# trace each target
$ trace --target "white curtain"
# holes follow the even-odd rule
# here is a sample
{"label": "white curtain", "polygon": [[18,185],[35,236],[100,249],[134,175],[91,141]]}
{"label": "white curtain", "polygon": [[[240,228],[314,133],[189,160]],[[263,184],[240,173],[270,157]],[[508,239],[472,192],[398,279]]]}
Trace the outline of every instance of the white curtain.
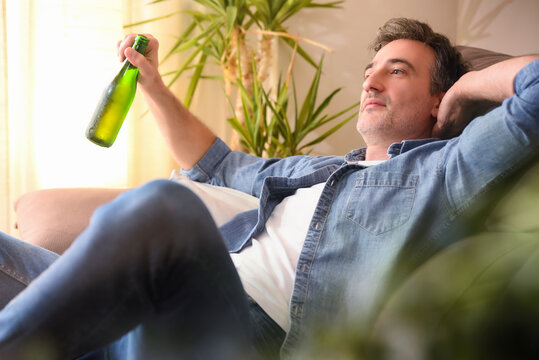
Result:
{"label": "white curtain", "polygon": [[[151,179],[167,177],[176,165],[172,160],[145,105],[141,96],[137,95],[127,119],[114,145],[110,148],[100,148],[85,139],[84,132],[103,89],[110,82],[121,66],[116,53],[116,43],[127,32],[152,33],[160,40],[162,57],[181,33],[185,16],[178,12],[197,5],[194,1],[166,1],[154,4],[145,0],[1,0],[0,46],[2,50],[0,58],[0,194],[0,231],[14,233],[13,226],[15,219],[12,208],[15,200],[22,194],[36,189],[66,187],[133,187]],[[198,98],[214,97],[216,101],[213,107],[205,106],[195,98],[192,109],[219,135],[226,139],[229,132],[223,114],[227,106],[218,85],[207,81],[201,83]],[[179,66],[183,58],[179,56],[172,58],[159,68],[162,74]],[[143,21],[171,13],[176,15],[154,22]],[[181,98],[181,83],[172,90]],[[140,22],[144,24],[128,27],[126,25]]]}
{"label": "white curtain", "polygon": [[48,187],[79,186],[126,186],[126,142],[121,140],[117,146],[108,152],[98,148],[84,139],[84,130],[106,80],[118,65],[115,61],[115,40],[121,37],[122,27],[121,0],[64,0],[3,0],[3,84],[4,96],[3,117],[1,126],[3,130],[3,171],[1,175],[3,185],[2,207],[7,214],[2,215],[2,230],[12,233],[13,225],[12,205],[16,198],[27,191]]}
{"label": "white curtain", "polygon": [[9,229],[12,219],[11,207],[10,206],[11,195],[9,177],[9,129],[7,121],[8,107],[7,92],[8,77],[7,79],[6,23],[5,19],[6,7],[6,0],[1,0],[0,5],[0,95],[0,229]]}

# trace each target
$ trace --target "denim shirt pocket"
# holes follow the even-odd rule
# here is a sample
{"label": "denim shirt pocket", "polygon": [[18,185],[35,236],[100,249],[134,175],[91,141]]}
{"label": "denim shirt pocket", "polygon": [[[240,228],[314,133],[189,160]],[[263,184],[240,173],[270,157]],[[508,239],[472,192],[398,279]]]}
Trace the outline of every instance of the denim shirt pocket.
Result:
{"label": "denim shirt pocket", "polygon": [[346,215],[347,219],[355,223],[365,230],[375,235],[379,235],[391,231],[404,224],[409,218],[414,202],[418,177],[417,175],[396,172],[362,171],[357,174],[354,187],[350,195],[346,211]]}

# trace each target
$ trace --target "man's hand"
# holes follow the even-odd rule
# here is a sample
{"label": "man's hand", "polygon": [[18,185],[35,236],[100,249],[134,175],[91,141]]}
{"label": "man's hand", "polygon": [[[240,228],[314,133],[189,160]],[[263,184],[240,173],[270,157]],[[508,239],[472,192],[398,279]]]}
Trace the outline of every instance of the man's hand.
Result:
{"label": "man's hand", "polygon": [[459,135],[469,122],[475,118],[487,112],[500,104],[499,102],[489,99],[482,98],[477,94],[470,91],[475,83],[481,80],[475,78],[482,75],[477,72],[469,72],[461,77],[445,94],[440,104],[437,120],[434,126],[432,136],[442,139],[448,139]]}
{"label": "man's hand", "polygon": [[123,62],[126,58],[135,66],[139,68],[139,75],[138,82],[143,92],[148,92],[153,87],[163,85],[161,76],[158,71],[158,53],[159,43],[157,39],[150,34],[144,34],[149,40],[144,56],[132,48],[135,39],[138,34],[128,34],[121,40],[117,44],[119,60]]}

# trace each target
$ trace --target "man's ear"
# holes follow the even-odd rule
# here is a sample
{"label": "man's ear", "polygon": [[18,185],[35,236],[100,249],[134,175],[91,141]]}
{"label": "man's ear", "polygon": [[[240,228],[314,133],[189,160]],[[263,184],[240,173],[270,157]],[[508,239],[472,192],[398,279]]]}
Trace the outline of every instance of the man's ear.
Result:
{"label": "man's ear", "polygon": [[431,116],[437,120],[439,108],[443,98],[446,92],[441,92],[439,93],[434,95],[434,99],[433,106],[431,112]]}

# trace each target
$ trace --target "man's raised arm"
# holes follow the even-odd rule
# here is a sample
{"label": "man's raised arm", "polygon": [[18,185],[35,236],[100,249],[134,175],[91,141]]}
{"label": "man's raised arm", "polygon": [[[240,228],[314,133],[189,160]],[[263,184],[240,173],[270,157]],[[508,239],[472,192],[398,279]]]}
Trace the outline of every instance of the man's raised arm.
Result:
{"label": "man's raised arm", "polygon": [[528,56],[516,57],[500,62],[478,71],[471,71],[463,75],[445,94],[440,105],[437,121],[433,129],[433,137],[448,138],[458,135],[471,120],[505,99],[515,94],[514,83],[515,77],[520,70],[528,64],[539,57],[537,54]]}
{"label": "man's raised arm", "polygon": [[125,35],[123,40],[118,43],[119,58],[123,61],[126,57],[135,66],[139,68],[139,87],[144,95],[150,110],[157,122],[161,132],[174,158],[183,169],[190,169],[205,154],[217,137],[207,127],[185,108],[164,83],[158,71],[158,41],[152,35],[144,34],[150,39],[144,57],[131,47],[137,34]]}

